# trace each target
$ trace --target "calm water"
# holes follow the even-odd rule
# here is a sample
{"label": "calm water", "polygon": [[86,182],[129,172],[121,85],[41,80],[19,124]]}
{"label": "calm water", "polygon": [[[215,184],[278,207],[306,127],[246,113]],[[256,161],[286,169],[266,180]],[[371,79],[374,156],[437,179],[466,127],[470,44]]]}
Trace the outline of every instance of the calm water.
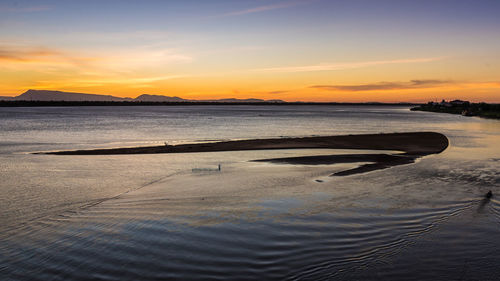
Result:
{"label": "calm water", "polygon": [[[405,107],[359,106],[179,106],[166,107],[0,108],[0,280],[76,280],[241,279],[384,280],[498,280],[500,272],[500,121],[422,112],[411,112]],[[450,147],[441,154],[426,157],[413,164],[347,177],[328,177],[331,173],[353,165],[283,165],[249,162],[256,159],[318,154],[351,153],[346,151],[324,150],[289,150],[201,153],[170,155],[72,156],[34,155],[28,152],[86,148],[168,144],[234,139],[393,132],[434,131],[444,133],[450,140]],[[492,200],[482,200],[488,189],[494,192]],[[213,169],[222,164],[222,171],[200,171],[192,169]]]}

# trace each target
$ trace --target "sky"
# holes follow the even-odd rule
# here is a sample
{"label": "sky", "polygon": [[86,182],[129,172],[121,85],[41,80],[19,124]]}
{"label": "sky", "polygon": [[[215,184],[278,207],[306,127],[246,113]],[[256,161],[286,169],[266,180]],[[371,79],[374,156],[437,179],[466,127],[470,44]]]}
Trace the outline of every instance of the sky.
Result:
{"label": "sky", "polygon": [[422,102],[446,99],[461,99],[473,101],[500,102],[500,0],[421,0],[417,1],[393,0],[175,0],[155,1],[102,0],[20,1],[0,0],[0,96],[16,96],[29,89],[54,90],[133,97],[143,94],[155,94],[194,99],[243,98],[281,99],[288,101],[349,102]]}

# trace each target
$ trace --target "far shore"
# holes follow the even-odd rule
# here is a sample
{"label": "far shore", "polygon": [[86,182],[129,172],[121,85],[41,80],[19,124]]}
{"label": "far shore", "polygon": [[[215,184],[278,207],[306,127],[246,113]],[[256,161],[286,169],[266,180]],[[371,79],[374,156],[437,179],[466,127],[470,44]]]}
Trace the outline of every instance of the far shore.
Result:
{"label": "far shore", "polygon": [[401,153],[392,155],[384,154],[334,155],[287,158],[254,160],[278,163],[299,164],[304,164],[308,165],[365,162],[375,162],[370,164],[366,164],[354,169],[340,172],[333,175],[348,175],[382,169],[398,165],[413,163],[415,159],[426,155],[440,153],[448,147],[448,139],[442,134],[434,132],[412,132],[406,133],[371,134],[331,136],[286,138],[257,139],[188,144],[139,147],[81,150],[58,151],[54,152],[40,152],[35,154],[68,155],[112,155],[135,154],[180,153],[218,152],[227,151],[264,150],[287,149],[348,149],[371,150],[384,150],[401,151]]}
{"label": "far shore", "polygon": [[88,101],[40,100],[17,100],[13,99],[9,100],[0,100],[0,107],[79,107],[94,106],[101,107],[132,106],[249,106],[247,105],[256,106],[394,106],[409,107],[421,105],[417,103],[388,103],[372,102],[360,103],[338,102],[286,102],[282,101],[278,102],[268,101],[204,101],[124,101]]}

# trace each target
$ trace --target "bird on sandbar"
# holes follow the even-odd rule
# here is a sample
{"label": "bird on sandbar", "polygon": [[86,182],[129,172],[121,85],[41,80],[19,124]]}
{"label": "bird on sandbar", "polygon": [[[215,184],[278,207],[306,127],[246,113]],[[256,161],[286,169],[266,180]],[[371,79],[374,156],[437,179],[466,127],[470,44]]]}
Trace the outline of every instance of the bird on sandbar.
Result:
{"label": "bird on sandbar", "polygon": [[489,191],[488,192],[488,193],[484,196],[488,199],[492,198],[493,195],[491,190]]}

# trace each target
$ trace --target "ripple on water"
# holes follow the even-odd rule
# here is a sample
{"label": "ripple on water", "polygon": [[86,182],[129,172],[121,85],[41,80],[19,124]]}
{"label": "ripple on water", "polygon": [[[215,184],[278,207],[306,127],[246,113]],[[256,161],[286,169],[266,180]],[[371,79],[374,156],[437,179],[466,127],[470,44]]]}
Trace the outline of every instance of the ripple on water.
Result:
{"label": "ripple on water", "polygon": [[[411,275],[407,267],[423,268],[406,256],[410,253],[413,258],[422,256],[422,264],[440,272],[429,263],[440,264],[428,253],[437,250],[443,251],[452,244],[460,247],[462,258],[447,257],[448,267],[461,266],[466,255],[476,256],[484,252],[488,243],[479,244],[479,248],[472,247],[464,239],[480,240],[482,235],[477,235],[479,230],[487,231],[483,224],[479,224],[478,230],[465,232],[467,237],[461,238],[453,227],[453,221],[469,217],[480,221],[484,216],[475,217],[478,200],[445,203],[436,208],[421,208],[392,211],[381,209],[359,209],[305,216],[284,215],[272,212],[256,221],[240,220],[228,222],[215,221],[211,224],[196,225],[190,223],[188,217],[178,221],[166,219],[136,219],[147,211],[142,201],[138,204],[142,213],[135,216],[132,202],[125,202],[125,207],[119,207],[120,202],[91,208],[79,213],[72,213],[60,221],[54,220],[49,221],[50,227],[40,226],[24,233],[23,239],[8,240],[1,247],[3,264],[0,268],[0,274],[15,279],[87,279],[90,273],[92,278],[110,280],[156,279],[160,278],[275,279],[308,279],[325,278],[342,280],[351,276],[359,276],[360,280],[375,279],[369,274],[388,267],[392,278],[419,279],[423,273]],[[492,205],[487,207],[498,221],[498,201],[492,200]],[[442,270],[441,275],[446,276],[450,271]],[[157,210],[149,209],[154,216]]]}

